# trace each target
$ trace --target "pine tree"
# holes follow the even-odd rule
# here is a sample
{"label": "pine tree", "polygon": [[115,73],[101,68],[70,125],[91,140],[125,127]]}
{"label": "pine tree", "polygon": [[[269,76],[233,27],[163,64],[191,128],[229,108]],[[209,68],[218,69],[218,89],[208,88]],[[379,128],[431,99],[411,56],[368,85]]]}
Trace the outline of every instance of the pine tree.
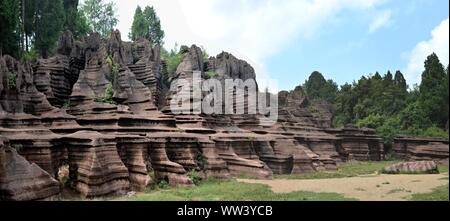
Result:
{"label": "pine tree", "polygon": [[136,8],[133,21],[130,34],[129,33],[129,38],[134,41],[138,39],[139,38],[144,38],[148,36],[146,32],[146,23],[144,19],[143,12],[140,6],[136,6],[138,7]]}
{"label": "pine tree", "polygon": [[143,38],[147,39],[156,44],[161,45],[163,44],[164,32],[161,28],[160,20],[155,11],[153,7],[146,6],[143,12],[139,5],[136,9],[132,26],[131,32],[129,36],[133,41],[139,38]]}
{"label": "pine tree", "polygon": [[47,58],[49,53],[54,47],[60,34],[63,29],[65,18],[63,7],[63,0],[36,0],[37,4],[36,17],[36,28],[35,47],[39,50],[42,57]]}
{"label": "pine tree", "polygon": [[19,0],[0,0],[0,54],[9,54],[13,56],[18,56],[20,37],[19,16],[20,18],[20,4],[21,4]]}
{"label": "pine tree", "polygon": [[160,20],[155,11],[153,7],[151,7],[147,6],[144,10],[143,15],[144,15],[144,19],[148,22],[147,25],[149,32],[147,38],[148,39],[154,43],[160,45],[164,44],[163,43],[163,39],[165,34],[161,27]]}
{"label": "pine tree", "polygon": [[421,106],[427,114],[427,115],[432,121],[434,123],[440,126],[444,126],[448,119],[448,99],[446,99],[448,92],[448,88],[446,80],[446,75],[444,67],[440,62],[438,56],[434,53],[429,56],[425,62],[425,70],[422,75],[422,81],[420,87],[420,95],[419,100]]}

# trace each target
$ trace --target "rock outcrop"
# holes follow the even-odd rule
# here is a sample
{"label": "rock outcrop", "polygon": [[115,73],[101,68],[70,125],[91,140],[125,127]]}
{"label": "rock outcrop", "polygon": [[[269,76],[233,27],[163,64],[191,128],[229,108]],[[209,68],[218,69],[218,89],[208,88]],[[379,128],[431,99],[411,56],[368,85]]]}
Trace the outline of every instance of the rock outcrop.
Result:
{"label": "rock outcrop", "polygon": [[405,137],[398,137],[394,139],[393,146],[393,152],[395,157],[399,159],[410,160],[417,160],[415,161],[425,160],[448,161],[449,155],[449,142],[447,139],[435,138],[427,138]]}
{"label": "rock outcrop", "polygon": [[0,200],[15,201],[47,200],[55,200],[60,198],[60,186],[58,181],[56,180],[48,173],[35,164],[29,162],[23,157],[19,155],[15,149],[10,147],[8,140],[0,136]]}
{"label": "rock outcrop", "polygon": [[[279,120],[272,126],[262,125],[264,115],[248,111],[258,106],[247,93],[233,100],[232,107],[233,111],[244,108],[244,113],[234,114],[219,113],[209,114],[194,111],[206,94],[190,99],[185,113],[178,114],[170,105],[186,82],[194,80],[194,73],[199,72],[202,79],[215,79],[224,84],[227,79],[237,80],[235,89],[223,89],[222,95],[236,96],[238,91],[249,87],[242,82],[254,79],[254,89],[258,90],[255,70],[246,62],[226,52],[205,60],[202,50],[196,46],[181,48],[182,61],[170,77],[165,61],[161,60],[160,47],[151,44],[148,40],[140,39],[135,42],[122,42],[120,32],[114,31],[109,38],[103,39],[95,32],[77,42],[69,31],[62,34],[54,57],[40,59],[33,65],[26,62],[20,62],[7,55],[0,57],[0,132],[17,151],[2,143],[0,154],[0,196],[6,200],[29,200],[56,199],[60,192],[59,186],[68,186],[86,198],[122,194],[130,190],[143,191],[148,187],[164,181],[173,186],[195,186],[192,177],[195,172],[201,180],[210,177],[222,179],[243,175],[269,180],[275,174],[299,174],[336,169],[339,163],[349,160],[383,160],[382,142],[371,130],[351,128],[331,129],[331,109],[324,103],[310,102],[299,87],[289,92],[285,91],[273,96],[279,96]],[[438,158],[443,153],[418,146],[416,156],[424,154]],[[59,184],[61,166],[69,167],[68,185]],[[20,164],[21,171],[15,175],[7,165]],[[192,84],[184,93],[193,93],[194,88]],[[223,110],[226,103],[214,101]],[[28,188],[29,192],[25,196],[19,191]]]}
{"label": "rock outcrop", "polygon": [[382,173],[393,174],[434,174],[439,173],[438,167],[436,163],[433,161],[417,161],[415,162],[408,162],[400,163],[393,165],[387,167],[383,169]]}

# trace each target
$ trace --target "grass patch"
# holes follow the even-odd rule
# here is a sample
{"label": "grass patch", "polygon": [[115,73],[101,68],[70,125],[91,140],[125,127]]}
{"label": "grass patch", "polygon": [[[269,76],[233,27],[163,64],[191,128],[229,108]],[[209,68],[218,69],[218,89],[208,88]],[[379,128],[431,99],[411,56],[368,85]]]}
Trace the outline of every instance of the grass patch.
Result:
{"label": "grass patch", "polygon": [[438,168],[440,173],[448,173],[449,171],[449,167],[448,165],[440,164],[439,163]]}
{"label": "grass patch", "polygon": [[449,201],[449,185],[447,184],[448,185],[441,186],[435,189],[430,193],[413,194],[411,200],[412,201]]}
{"label": "grass patch", "polygon": [[378,162],[352,162],[346,163],[338,167],[338,171],[326,171],[308,174],[294,175],[277,175],[273,178],[280,179],[319,179],[342,178],[355,177],[357,176],[374,174],[380,171],[385,167],[400,162],[398,161],[380,161]]}
{"label": "grass patch", "polygon": [[241,183],[234,180],[223,181],[213,180],[209,180],[199,184],[196,188],[179,188],[157,191],[144,194],[140,194],[126,199],[132,201],[343,201],[356,200],[354,199],[346,198],[340,194],[334,193],[297,192],[278,194],[272,192],[269,186],[260,184],[255,184]]}

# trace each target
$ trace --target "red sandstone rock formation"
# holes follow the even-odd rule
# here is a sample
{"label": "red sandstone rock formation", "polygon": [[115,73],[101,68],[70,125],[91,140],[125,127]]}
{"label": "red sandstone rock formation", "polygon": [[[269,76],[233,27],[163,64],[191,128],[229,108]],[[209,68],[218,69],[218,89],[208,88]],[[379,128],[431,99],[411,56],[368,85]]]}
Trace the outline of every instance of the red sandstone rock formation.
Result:
{"label": "red sandstone rock formation", "polygon": [[[183,60],[170,80],[164,62],[160,60],[160,48],[141,38],[136,42],[123,42],[119,32],[115,30],[107,40],[94,33],[77,43],[68,31],[61,36],[56,56],[37,61],[33,69],[28,63],[21,63],[8,56],[0,57],[0,134],[9,138],[11,144],[20,147],[19,154],[31,163],[32,167],[48,175],[47,180],[59,179],[58,171],[61,165],[69,165],[69,185],[85,197],[93,197],[124,193],[132,189],[140,191],[164,179],[172,186],[194,186],[188,174],[195,170],[202,178],[212,177],[223,178],[243,174],[264,179],[271,178],[273,174],[297,174],[336,169],[337,163],[350,159],[367,160],[381,160],[383,153],[380,149],[380,140],[371,131],[355,129],[329,130],[329,117],[320,120],[309,108],[310,103],[300,87],[291,92],[280,92],[279,122],[271,127],[259,125],[261,116],[257,114],[229,115],[210,115],[198,114],[174,115],[168,105],[176,92],[166,90],[171,86],[178,88],[177,80],[190,80],[194,71],[200,71],[203,78],[228,79],[256,79],[255,71],[248,63],[225,52],[204,61],[201,49],[195,46],[182,48]],[[33,189],[30,198],[20,196],[18,192],[10,192],[6,199],[45,199],[57,194],[42,195],[38,189]],[[15,177],[0,170],[0,174],[10,183],[29,177]],[[234,108],[251,105],[245,97],[233,102]],[[1,158],[2,165],[11,161],[10,158]],[[199,104],[200,100],[192,100],[192,104]],[[234,94],[233,90],[222,93]],[[216,73],[209,77],[207,73]]]}
{"label": "red sandstone rock formation", "polygon": [[411,160],[418,160],[416,161],[425,160],[448,161],[449,155],[449,142],[447,139],[435,138],[426,138],[404,137],[398,137],[394,139],[393,146],[393,152],[396,158],[400,159]]}
{"label": "red sandstone rock formation", "polygon": [[0,200],[17,201],[44,200],[50,200],[59,199],[60,189],[59,182],[52,177],[52,176],[35,164],[29,162],[23,157],[18,154],[15,149],[10,147],[8,141],[4,138],[0,136]]}

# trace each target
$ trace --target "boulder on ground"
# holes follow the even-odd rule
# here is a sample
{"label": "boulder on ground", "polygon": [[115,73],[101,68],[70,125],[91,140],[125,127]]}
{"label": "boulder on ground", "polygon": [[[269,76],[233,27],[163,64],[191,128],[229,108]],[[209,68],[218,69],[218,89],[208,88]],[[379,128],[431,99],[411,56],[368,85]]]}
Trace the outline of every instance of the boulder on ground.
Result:
{"label": "boulder on ground", "polygon": [[435,174],[439,173],[438,167],[436,163],[433,161],[419,161],[415,162],[407,162],[395,164],[384,168],[382,172],[384,173],[391,174]]}

